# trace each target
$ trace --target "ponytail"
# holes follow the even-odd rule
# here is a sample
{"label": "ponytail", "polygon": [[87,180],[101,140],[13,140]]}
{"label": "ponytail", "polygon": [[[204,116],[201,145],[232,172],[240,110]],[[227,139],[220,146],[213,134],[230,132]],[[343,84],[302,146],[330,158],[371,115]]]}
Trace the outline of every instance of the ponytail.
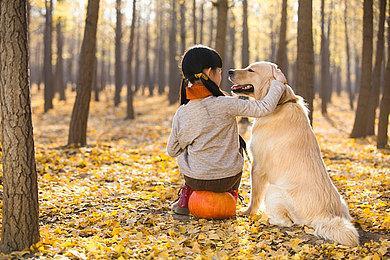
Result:
{"label": "ponytail", "polygon": [[186,92],[186,88],[188,84],[188,80],[184,78],[182,78],[180,90],[180,105],[183,105],[188,103],[189,101],[189,99],[187,99]]}
{"label": "ponytail", "polygon": [[208,77],[206,76],[207,77],[202,77],[201,80],[203,84],[212,94],[212,95],[217,97],[220,96],[225,96],[224,94],[217,85],[217,84]]}

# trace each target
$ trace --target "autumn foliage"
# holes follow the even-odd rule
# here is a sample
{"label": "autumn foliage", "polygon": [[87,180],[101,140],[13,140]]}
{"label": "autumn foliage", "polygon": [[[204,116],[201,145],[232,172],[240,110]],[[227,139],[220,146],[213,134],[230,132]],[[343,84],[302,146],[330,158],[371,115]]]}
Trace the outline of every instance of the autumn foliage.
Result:
{"label": "autumn foliage", "polygon": [[[72,91],[67,91],[68,101],[54,101],[55,108],[46,114],[43,113],[42,93],[33,86],[32,106],[39,190],[40,229],[41,241],[29,250],[12,254],[50,258],[67,256],[72,259],[185,258],[209,259],[246,258],[255,257],[259,259],[277,257],[298,258],[329,258],[376,259],[388,257],[390,220],[388,212],[390,183],[390,154],[384,150],[376,150],[374,138],[356,139],[347,138],[353,124],[353,113],[348,108],[348,99],[345,94],[340,98],[335,97],[332,105],[328,107],[329,118],[320,115],[319,102],[315,99],[314,128],[331,178],[347,202],[355,225],[361,236],[361,245],[353,248],[335,244],[315,237],[311,228],[296,225],[291,228],[280,228],[269,224],[266,216],[260,212],[252,217],[243,216],[239,213],[248,205],[250,186],[248,162],[245,167],[239,192],[244,198],[244,203],[237,202],[237,217],[223,220],[210,220],[193,218],[179,219],[170,211],[170,204],[177,199],[177,192],[183,183],[183,179],[178,170],[176,161],[165,153],[166,140],[170,132],[172,116],[178,105],[168,106],[167,96],[148,97],[136,95],[134,104],[137,115],[135,120],[123,120],[126,115],[125,103],[115,109],[112,99],[114,92],[112,87],[102,92],[100,103],[92,101],[88,132],[88,146],[83,148],[65,147],[74,95]],[[243,136],[247,141],[251,134],[247,130]]]}

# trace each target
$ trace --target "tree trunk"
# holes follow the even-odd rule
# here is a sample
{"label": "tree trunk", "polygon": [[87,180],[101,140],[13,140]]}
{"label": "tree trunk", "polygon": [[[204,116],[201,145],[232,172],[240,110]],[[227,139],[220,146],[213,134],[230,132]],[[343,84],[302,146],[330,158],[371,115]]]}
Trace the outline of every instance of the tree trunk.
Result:
{"label": "tree trunk", "polygon": [[337,96],[341,96],[342,87],[341,78],[341,69],[338,65],[336,68],[336,90]]}
{"label": "tree trunk", "polygon": [[288,7],[287,0],[283,0],[282,7],[282,15],[280,28],[279,43],[277,53],[277,64],[287,78],[288,78],[288,68],[287,47],[287,42],[286,38],[287,30],[287,9]]}
{"label": "tree trunk", "polygon": [[78,81],[76,91],[77,91],[76,98],[72,112],[69,132],[68,145],[75,145],[86,146],[86,140],[87,124],[91,95],[91,90],[94,73],[94,67],[96,51],[96,37],[99,7],[99,0],[88,0],[87,14],[85,23],[84,36],[81,48],[79,64],[79,68]]}
{"label": "tree trunk", "polygon": [[120,0],[116,0],[116,19],[115,40],[115,87],[114,104],[116,107],[119,106],[121,100],[122,78],[122,61],[121,57],[122,53],[122,42],[121,44],[122,36],[122,20],[121,5],[122,1]]}
{"label": "tree trunk", "polygon": [[274,20],[272,16],[269,20],[269,25],[271,29],[270,38],[270,48],[269,46],[270,51],[269,56],[269,60],[272,62],[276,62],[276,55],[277,51],[276,48],[277,44],[276,43],[275,35],[276,27],[274,30]]}
{"label": "tree trunk", "polygon": [[56,88],[59,93],[60,100],[64,101],[65,100],[66,100],[65,90],[64,71],[63,50],[63,38],[62,29],[61,18],[59,18],[57,22],[56,28],[57,40],[57,54],[56,75]]}
{"label": "tree trunk", "polygon": [[150,31],[149,19],[147,19],[146,26],[145,48],[145,66],[144,83],[144,87],[148,87],[149,91],[149,96],[153,96],[153,92],[154,88],[153,84],[151,83],[150,62],[150,44],[149,29]]}
{"label": "tree trunk", "polygon": [[192,3],[192,12],[193,28],[193,43],[196,44],[197,44],[197,27],[196,10],[196,0],[193,0]]}
{"label": "tree trunk", "polygon": [[134,119],[135,117],[133,101],[133,95],[132,84],[133,86],[132,67],[133,56],[134,42],[135,26],[136,18],[136,0],[133,0],[132,11],[132,19],[130,31],[130,36],[128,49],[127,66],[127,72],[128,76],[127,81],[127,104],[126,115],[126,119]]}
{"label": "tree trunk", "polygon": [[136,38],[135,51],[135,55],[134,74],[134,90],[133,97],[138,90],[139,90],[140,86],[140,45],[141,35],[140,31],[141,25],[140,20],[140,16],[138,16],[136,21],[137,23]]}
{"label": "tree trunk", "polygon": [[69,56],[67,60],[67,74],[65,82],[65,84],[69,84],[73,85],[74,83],[73,70],[74,56],[75,58],[74,49],[74,44],[73,42],[69,44],[69,50],[68,48]]}
{"label": "tree trunk", "polygon": [[105,89],[106,85],[106,52],[102,47],[100,67],[100,90],[103,91]]}
{"label": "tree trunk", "polygon": [[53,4],[52,0],[45,0],[46,13],[45,18],[45,22],[44,45],[44,64],[43,68],[44,74],[44,112],[46,112],[53,108],[53,104],[52,102],[54,94],[54,90],[52,66],[52,14]]}
{"label": "tree trunk", "polygon": [[236,42],[236,26],[235,28],[236,20],[233,12],[230,12],[229,32],[229,38],[230,48],[228,54],[229,52],[229,58],[227,62],[228,63],[227,66],[229,68],[235,68],[235,60]]}
{"label": "tree trunk", "polygon": [[346,85],[347,83],[347,90],[348,92],[350,109],[353,110],[354,108],[354,93],[352,90],[351,73],[350,54],[350,50],[348,30],[348,22],[347,18],[348,16],[347,12],[348,8],[348,0],[345,0],[344,5],[344,25],[345,29],[346,55],[346,62],[347,74],[346,76],[347,80]]}
{"label": "tree trunk", "polygon": [[[100,89],[98,83],[98,72],[97,74],[98,68],[98,60],[96,55],[95,54],[94,61],[94,66],[93,77],[92,86],[94,93],[94,101],[99,102],[100,100]],[[96,48],[97,50],[97,47]]]}
{"label": "tree trunk", "polygon": [[[218,0],[216,4],[217,6],[217,27],[216,46],[216,50],[220,55],[222,58],[222,60],[226,60],[226,53],[225,49],[226,45],[227,25],[228,2],[227,0]],[[222,75],[221,88],[226,91],[230,91],[230,88],[227,87],[227,73],[224,72],[227,71],[226,62],[223,65],[222,71],[223,71]]]}
{"label": "tree trunk", "polygon": [[361,74],[360,65],[360,58],[357,53],[357,51],[355,48],[354,65],[355,77],[354,92],[355,94],[359,93],[360,87]]}
{"label": "tree trunk", "polygon": [[222,58],[224,61],[225,55],[226,38],[227,28],[227,20],[228,4],[227,0],[218,0],[216,4],[217,6],[217,29],[216,42],[216,46],[215,48]]}
{"label": "tree trunk", "polygon": [[[331,85],[330,79],[329,62],[329,38],[326,34],[325,29],[325,21],[324,0],[321,0],[321,62],[320,85],[321,110],[323,115],[327,115],[327,105],[328,101],[329,89]],[[329,36],[329,30],[327,35]]]}
{"label": "tree trunk", "polygon": [[384,50],[385,46],[384,45],[384,30],[386,11],[386,0],[380,0],[380,11],[378,29],[377,35],[376,54],[372,77],[372,86],[370,94],[368,108],[366,126],[367,127],[366,132],[367,135],[375,135],[375,127],[376,111],[378,106],[380,93],[381,76],[381,72],[383,60]]}
{"label": "tree trunk", "polygon": [[185,15],[186,11],[185,4],[185,0],[182,0],[180,4],[180,29],[181,47],[181,53],[184,53],[186,49],[186,19]]}
{"label": "tree trunk", "polygon": [[214,21],[214,6],[212,6],[210,11],[209,22],[209,33],[208,46],[214,48],[215,48],[214,42],[215,44],[214,37],[214,26],[215,28]]}
{"label": "tree trunk", "polygon": [[111,70],[112,62],[111,64],[112,60],[111,58],[112,56],[112,51],[111,47],[108,47],[107,64],[107,85],[111,86],[112,80],[111,74],[112,68]]}
{"label": "tree trunk", "polygon": [[176,16],[176,0],[171,0],[171,19],[169,39],[169,91],[168,96],[169,104],[171,105],[177,102],[179,97],[179,86],[178,77],[179,73],[176,58],[176,50],[177,52],[176,43],[176,25],[177,21]]}
{"label": "tree trunk", "polygon": [[[388,30],[387,37],[388,37],[387,42],[387,63],[384,75],[384,86],[382,98],[380,104],[380,108],[378,128],[377,145],[378,148],[385,148],[388,143],[388,135],[387,135],[389,123],[390,101],[390,20],[388,17],[387,21],[387,25]],[[390,5],[389,8],[390,11]]]}
{"label": "tree trunk", "polygon": [[363,42],[362,59],[360,88],[358,102],[354,124],[351,136],[353,138],[366,137],[366,125],[368,118],[368,105],[370,94],[372,81],[372,64],[373,42],[373,0],[364,0],[363,30]]}
{"label": "tree trunk", "polygon": [[330,11],[328,15],[327,31],[326,42],[326,70],[328,74],[328,84],[326,94],[326,100],[328,104],[331,103],[331,100],[333,92],[333,88],[331,71],[330,52],[330,42],[331,24],[332,18],[333,4],[333,0],[331,3]]}
{"label": "tree trunk", "polygon": [[25,0],[16,0],[12,1],[0,1],[0,96],[2,131],[2,157],[3,161],[2,170],[3,191],[2,220],[2,238],[1,251],[5,253],[25,250],[39,241],[38,204],[38,193],[37,176],[34,151],[33,130],[31,112],[30,87],[28,65],[29,56],[28,47],[28,29]]}
{"label": "tree trunk", "polygon": [[203,33],[204,35],[204,1],[201,2],[200,11],[200,27],[199,40],[200,38],[199,43],[202,44],[203,44],[204,38]]}
{"label": "tree trunk", "polygon": [[153,92],[154,92],[156,88],[158,93],[158,75],[159,63],[158,65],[159,57],[159,23],[160,17],[160,13],[159,9],[161,9],[159,3],[159,1],[155,1],[155,11],[156,15],[155,22],[152,35],[153,37],[155,34],[155,38],[151,40],[154,42],[153,47],[153,59],[151,63],[153,67],[153,75],[151,81],[152,86],[153,84]]}
{"label": "tree trunk", "polygon": [[312,114],[313,110],[314,87],[314,55],[313,44],[312,21],[312,0],[299,0],[298,15],[298,19],[297,62],[297,72],[298,70],[297,78],[298,94],[304,98],[308,105],[309,111],[309,116],[311,125],[313,120]]}
{"label": "tree trunk", "polygon": [[248,4],[247,0],[243,0],[242,4],[243,6],[243,18],[242,37],[242,52],[241,56],[242,58],[242,62],[241,67],[243,68],[248,66],[249,64],[249,44],[248,25]]}
{"label": "tree trunk", "polygon": [[158,94],[161,95],[164,93],[165,89],[165,85],[166,81],[165,76],[166,71],[165,68],[166,57],[165,52],[165,33],[163,19],[163,11],[165,14],[165,12],[161,7],[160,12],[160,13],[158,17],[159,24],[158,26],[159,30],[158,43],[158,50],[159,48],[158,55]]}

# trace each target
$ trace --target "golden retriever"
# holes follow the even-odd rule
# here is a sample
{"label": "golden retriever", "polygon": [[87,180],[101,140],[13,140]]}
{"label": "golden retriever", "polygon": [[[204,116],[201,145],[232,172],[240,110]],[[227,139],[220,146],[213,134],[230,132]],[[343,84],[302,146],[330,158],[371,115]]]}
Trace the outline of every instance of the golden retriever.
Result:
{"label": "golden retriever", "polygon": [[[270,224],[288,227],[294,224],[312,226],[315,230],[315,235],[346,245],[354,246],[359,244],[359,237],[357,231],[351,222],[351,217],[346,204],[329,177],[321,155],[320,149],[308,118],[308,111],[302,98],[294,94],[293,90],[286,84],[287,88],[274,112],[267,116],[255,120],[252,127],[252,134],[250,144],[250,149],[253,159],[251,174],[251,196],[250,205],[244,214],[257,214],[260,204],[264,203],[265,211],[269,218]],[[259,100],[265,96],[270,86],[271,80],[275,79],[286,83],[286,79],[276,64],[268,62],[256,62],[243,69],[229,70],[230,80],[235,84],[232,88],[233,92],[246,95]]]}

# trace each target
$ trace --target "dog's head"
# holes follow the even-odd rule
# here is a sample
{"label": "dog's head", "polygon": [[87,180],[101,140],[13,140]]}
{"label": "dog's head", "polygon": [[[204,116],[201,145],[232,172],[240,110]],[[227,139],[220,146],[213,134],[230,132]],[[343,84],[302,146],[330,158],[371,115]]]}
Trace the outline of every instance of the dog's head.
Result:
{"label": "dog's head", "polygon": [[247,67],[243,69],[233,69],[229,70],[229,80],[234,84],[231,88],[233,92],[237,94],[244,95],[252,97],[256,99],[262,99],[267,93],[270,86],[270,82],[275,79],[280,81],[284,83],[288,83],[284,75],[281,71],[276,64],[269,62],[262,61],[260,62],[256,62],[251,64]]}

